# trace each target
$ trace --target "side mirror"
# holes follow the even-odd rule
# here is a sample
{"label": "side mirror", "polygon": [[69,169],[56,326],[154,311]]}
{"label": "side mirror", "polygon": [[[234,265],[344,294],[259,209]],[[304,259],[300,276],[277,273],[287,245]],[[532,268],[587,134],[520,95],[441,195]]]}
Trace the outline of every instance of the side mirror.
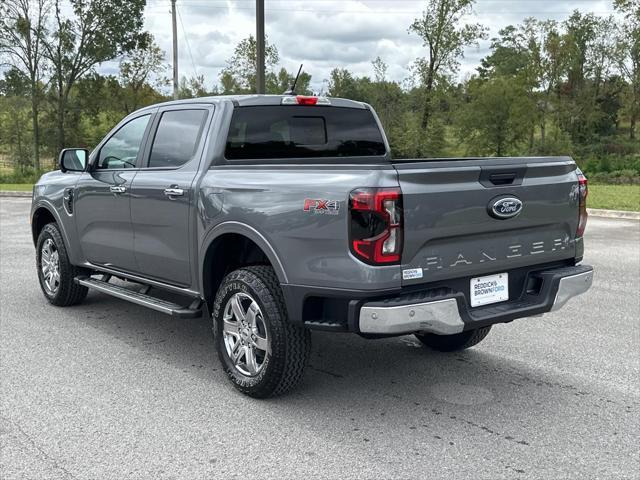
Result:
{"label": "side mirror", "polygon": [[72,148],[67,149],[63,149],[60,154],[59,159],[59,164],[60,168],[63,173],[68,171],[77,172],[81,172],[85,170],[89,154],[88,149]]}

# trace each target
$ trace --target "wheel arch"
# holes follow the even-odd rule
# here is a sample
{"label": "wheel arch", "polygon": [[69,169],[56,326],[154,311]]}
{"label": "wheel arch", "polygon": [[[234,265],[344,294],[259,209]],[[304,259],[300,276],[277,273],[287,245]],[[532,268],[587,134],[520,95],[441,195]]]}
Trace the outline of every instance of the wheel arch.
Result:
{"label": "wheel arch", "polygon": [[62,229],[61,223],[59,219],[52,209],[45,205],[41,204],[34,208],[31,218],[31,223],[32,237],[34,245],[37,245],[38,238],[44,226],[50,223],[56,223],[61,231],[64,240],[68,245],[68,242]]}
{"label": "wheel arch", "polygon": [[[262,234],[248,225],[238,222],[225,222],[211,230],[203,243],[199,276],[201,283],[204,299],[211,305],[221,281],[227,273],[243,266],[262,264],[268,264],[273,268],[278,280],[281,284],[289,282],[281,261],[273,248]],[[224,262],[216,262],[216,258],[224,258]]]}

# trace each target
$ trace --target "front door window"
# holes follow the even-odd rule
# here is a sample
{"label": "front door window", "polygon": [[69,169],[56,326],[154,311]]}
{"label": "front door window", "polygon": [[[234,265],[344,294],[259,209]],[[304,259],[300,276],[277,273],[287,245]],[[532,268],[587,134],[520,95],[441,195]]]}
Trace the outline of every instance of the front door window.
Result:
{"label": "front door window", "polygon": [[99,169],[118,169],[135,168],[138,155],[150,117],[150,115],[145,115],[136,118],[123,125],[102,147],[100,151],[96,168]]}

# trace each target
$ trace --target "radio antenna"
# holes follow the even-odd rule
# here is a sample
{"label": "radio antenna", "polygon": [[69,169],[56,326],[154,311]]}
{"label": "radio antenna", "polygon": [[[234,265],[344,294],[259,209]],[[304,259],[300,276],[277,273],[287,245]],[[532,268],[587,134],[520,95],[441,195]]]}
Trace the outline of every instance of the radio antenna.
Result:
{"label": "radio antenna", "polygon": [[301,64],[298,71],[296,76],[290,88],[290,89],[283,93],[286,95],[296,95],[295,88],[303,66],[303,64]]}

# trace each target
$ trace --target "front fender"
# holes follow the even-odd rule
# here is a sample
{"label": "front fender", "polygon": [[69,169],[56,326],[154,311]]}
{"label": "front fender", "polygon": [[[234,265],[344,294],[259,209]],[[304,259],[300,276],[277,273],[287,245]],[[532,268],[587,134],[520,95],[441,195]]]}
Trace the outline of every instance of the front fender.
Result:
{"label": "front fender", "polygon": [[43,198],[41,198],[33,201],[30,216],[30,221],[34,245],[37,243],[37,236],[34,230],[34,216],[37,211],[41,209],[47,210],[51,215],[59,226],[66,248],[69,249],[69,238],[63,220],[59,214],[54,204],[48,200]]}

